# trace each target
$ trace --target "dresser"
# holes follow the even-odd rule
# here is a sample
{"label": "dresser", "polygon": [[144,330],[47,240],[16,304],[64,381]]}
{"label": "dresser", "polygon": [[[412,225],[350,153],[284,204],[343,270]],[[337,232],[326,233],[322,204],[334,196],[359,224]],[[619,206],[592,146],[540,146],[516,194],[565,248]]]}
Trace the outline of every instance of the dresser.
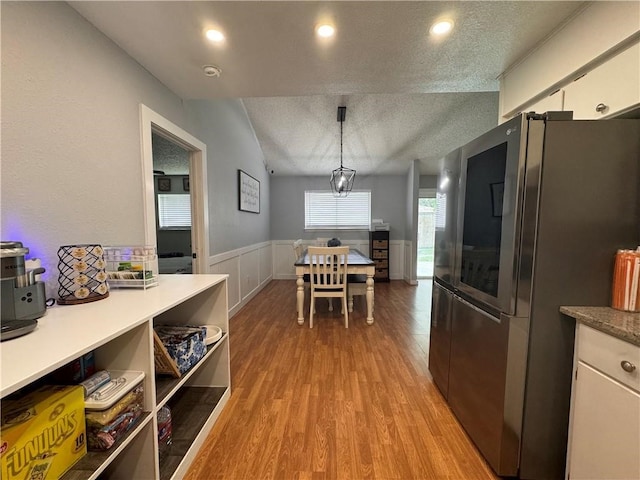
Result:
{"label": "dresser", "polygon": [[375,281],[389,281],[389,231],[369,231],[370,253],[370,257],[375,263]]}

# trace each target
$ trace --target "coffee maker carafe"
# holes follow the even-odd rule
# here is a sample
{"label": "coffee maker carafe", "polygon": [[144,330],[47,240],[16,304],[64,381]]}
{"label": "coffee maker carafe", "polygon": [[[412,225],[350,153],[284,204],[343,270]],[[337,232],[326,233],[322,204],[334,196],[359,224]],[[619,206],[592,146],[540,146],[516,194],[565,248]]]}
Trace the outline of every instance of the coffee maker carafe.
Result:
{"label": "coffee maker carafe", "polygon": [[29,270],[25,269],[25,256],[29,251],[21,242],[13,241],[1,241],[0,246],[0,255],[1,265],[0,280],[1,302],[0,306],[2,323],[17,320],[34,320],[44,315],[46,310],[45,282],[35,280],[37,275],[45,272],[45,268],[38,268]]}

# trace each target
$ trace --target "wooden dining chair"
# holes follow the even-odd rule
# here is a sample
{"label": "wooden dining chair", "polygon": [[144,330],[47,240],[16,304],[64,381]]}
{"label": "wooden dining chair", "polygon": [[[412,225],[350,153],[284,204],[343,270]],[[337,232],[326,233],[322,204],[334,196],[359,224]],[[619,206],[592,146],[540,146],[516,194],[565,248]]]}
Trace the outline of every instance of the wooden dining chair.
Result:
{"label": "wooden dining chair", "polygon": [[310,328],[313,328],[313,321],[316,298],[342,298],[342,310],[344,317],[345,328],[348,328],[347,287],[347,271],[349,247],[313,247],[309,246],[308,251],[310,267],[310,288],[311,294],[310,317]]}
{"label": "wooden dining chair", "polygon": [[304,249],[303,245],[302,244],[302,239],[299,239],[293,242],[294,261],[297,261],[303,253]]}
{"label": "wooden dining chair", "polygon": [[350,313],[353,312],[353,296],[366,296],[367,288],[366,280],[367,276],[363,274],[349,274],[348,277],[348,310]]}

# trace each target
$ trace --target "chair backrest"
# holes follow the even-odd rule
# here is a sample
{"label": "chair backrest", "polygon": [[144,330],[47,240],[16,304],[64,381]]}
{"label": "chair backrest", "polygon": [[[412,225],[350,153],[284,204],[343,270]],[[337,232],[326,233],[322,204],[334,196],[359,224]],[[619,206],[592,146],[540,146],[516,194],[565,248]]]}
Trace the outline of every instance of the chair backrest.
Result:
{"label": "chair backrest", "polygon": [[294,260],[298,260],[302,254],[304,250],[304,248],[302,244],[302,239],[299,239],[293,242],[293,251],[295,258]]}
{"label": "chair backrest", "polygon": [[344,288],[347,283],[347,272],[349,247],[314,247],[310,246],[307,251],[309,256],[311,287],[318,289],[329,289]]}

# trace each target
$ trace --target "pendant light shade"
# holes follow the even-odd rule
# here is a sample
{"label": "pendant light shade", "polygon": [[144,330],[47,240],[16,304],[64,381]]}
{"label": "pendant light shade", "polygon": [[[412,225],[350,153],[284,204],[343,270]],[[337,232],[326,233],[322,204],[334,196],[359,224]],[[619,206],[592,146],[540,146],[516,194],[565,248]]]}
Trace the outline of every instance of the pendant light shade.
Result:
{"label": "pendant light shade", "polygon": [[337,119],[340,124],[340,167],[332,171],[330,183],[334,197],[346,197],[353,188],[356,172],[355,170],[343,167],[343,124],[346,114],[346,106],[338,106]]}

